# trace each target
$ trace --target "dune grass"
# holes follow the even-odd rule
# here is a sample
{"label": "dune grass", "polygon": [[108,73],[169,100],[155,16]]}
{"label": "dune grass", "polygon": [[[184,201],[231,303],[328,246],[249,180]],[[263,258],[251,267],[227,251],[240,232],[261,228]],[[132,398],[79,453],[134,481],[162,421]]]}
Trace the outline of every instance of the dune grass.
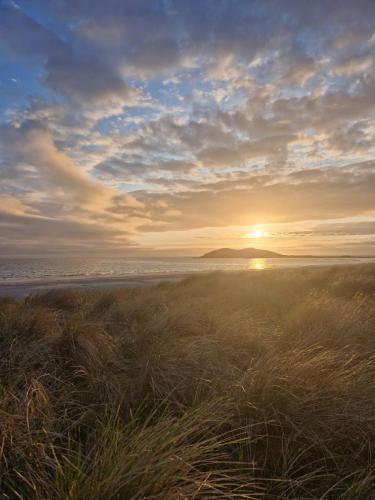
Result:
{"label": "dune grass", "polygon": [[153,288],[96,292],[58,291],[32,296],[21,302],[8,298],[0,300],[0,498],[37,499],[197,499],[202,498],[375,499],[375,266],[360,266],[197,275],[175,284],[162,284]]}

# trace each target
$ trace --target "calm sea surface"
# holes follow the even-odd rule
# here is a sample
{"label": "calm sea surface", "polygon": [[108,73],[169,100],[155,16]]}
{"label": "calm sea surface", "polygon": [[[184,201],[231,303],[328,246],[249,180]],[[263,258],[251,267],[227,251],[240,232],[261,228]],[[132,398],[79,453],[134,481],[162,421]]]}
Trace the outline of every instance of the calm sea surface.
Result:
{"label": "calm sea surface", "polygon": [[14,281],[40,279],[48,279],[96,277],[115,277],[142,274],[190,273],[203,271],[224,270],[246,270],[250,269],[259,270],[274,268],[284,268],[289,267],[355,264],[370,262],[375,263],[375,258],[291,258],[247,259],[204,259],[188,257],[164,258],[80,258],[76,257],[62,258],[10,258],[0,257],[0,280],[9,282]]}

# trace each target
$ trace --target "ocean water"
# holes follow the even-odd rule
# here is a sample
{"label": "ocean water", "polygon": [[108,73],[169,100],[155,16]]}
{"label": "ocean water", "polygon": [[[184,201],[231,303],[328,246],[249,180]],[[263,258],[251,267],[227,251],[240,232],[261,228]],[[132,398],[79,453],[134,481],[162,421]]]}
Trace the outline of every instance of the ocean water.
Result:
{"label": "ocean water", "polygon": [[44,257],[22,258],[10,258],[0,257],[0,281],[7,283],[40,279],[46,280],[87,278],[132,276],[146,274],[181,274],[219,270],[229,271],[248,270],[260,270],[275,268],[290,268],[304,266],[344,265],[375,262],[375,258],[282,258],[250,259],[205,259],[190,257],[137,258],[125,258],[71,257],[67,258],[59,257],[48,258]]}

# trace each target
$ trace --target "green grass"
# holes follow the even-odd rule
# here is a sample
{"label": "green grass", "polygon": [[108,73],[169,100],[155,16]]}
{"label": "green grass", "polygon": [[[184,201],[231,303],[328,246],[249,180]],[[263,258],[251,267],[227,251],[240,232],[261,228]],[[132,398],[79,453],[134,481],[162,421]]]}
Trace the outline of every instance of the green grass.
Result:
{"label": "green grass", "polygon": [[299,499],[375,499],[375,266],[361,266],[196,275],[180,283],[160,285],[154,288],[92,292],[58,291],[32,296],[21,302],[0,298],[0,498],[89,500],[128,499],[272,498]]}

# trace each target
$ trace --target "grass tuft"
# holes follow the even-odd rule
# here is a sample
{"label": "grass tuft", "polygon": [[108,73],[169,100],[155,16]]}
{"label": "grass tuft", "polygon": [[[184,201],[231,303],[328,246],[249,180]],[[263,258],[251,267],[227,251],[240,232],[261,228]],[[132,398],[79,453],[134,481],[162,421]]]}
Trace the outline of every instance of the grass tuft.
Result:
{"label": "grass tuft", "polygon": [[203,498],[290,499],[317,498],[374,499],[375,473],[375,266],[349,266],[315,269],[278,270],[259,273],[216,273],[193,276],[183,281],[145,289],[130,289],[105,292],[55,291],[29,297],[21,302],[8,298],[0,299],[0,497],[37,500],[57,499],[196,499]]}

